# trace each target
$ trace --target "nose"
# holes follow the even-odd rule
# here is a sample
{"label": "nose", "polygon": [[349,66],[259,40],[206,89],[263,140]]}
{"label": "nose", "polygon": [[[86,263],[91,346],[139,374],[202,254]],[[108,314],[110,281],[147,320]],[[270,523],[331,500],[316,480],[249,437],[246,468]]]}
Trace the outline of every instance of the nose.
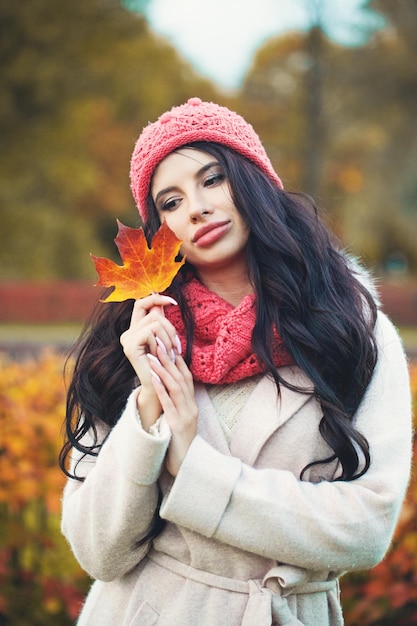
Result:
{"label": "nose", "polygon": [[212,207],[205,202],[203,198],[199,196],[195,196],[190,204],[189,215],[191,223],[196,223],[200,220],[209,215],[213,213]]}

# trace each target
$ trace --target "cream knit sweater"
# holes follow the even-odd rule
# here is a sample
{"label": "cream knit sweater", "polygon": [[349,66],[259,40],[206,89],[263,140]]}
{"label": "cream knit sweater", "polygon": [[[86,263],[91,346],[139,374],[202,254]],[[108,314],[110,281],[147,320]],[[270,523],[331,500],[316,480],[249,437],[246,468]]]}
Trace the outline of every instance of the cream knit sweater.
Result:
{"label": "cream knit sweater", "polygon": [[229,446],[231,442],[232,432],[238,420],[239,416],[247,402],[249,397],[259,382],[261,376],[257,376],[239,381],[232,384],[212,385],[207,385],[208,394],[212,403]]}

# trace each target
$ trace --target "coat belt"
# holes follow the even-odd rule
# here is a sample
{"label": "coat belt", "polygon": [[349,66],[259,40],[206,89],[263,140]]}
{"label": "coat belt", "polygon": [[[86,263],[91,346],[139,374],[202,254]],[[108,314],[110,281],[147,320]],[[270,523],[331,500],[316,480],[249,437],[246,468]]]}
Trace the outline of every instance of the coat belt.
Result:
{"label": "coat belt", "polygon": [[146,556],[149,560],[162,567],[187,579],[216,588],[248,595],[248,600],[242,622],[242,626],[270,626],[274,623],[278,626],[303,626],[302,622],[297,619],[291,612],[287,600],[288,595],[320,593],[331,591],[337,589],[337,579],[313,582],[305,582],[284,588],[282,581],[282,572],[279,566],[270,569],[262,580],[255,579],[247,581],[225,577],[212,573],[194,568],[180,561],[161,552],[153,550]]}

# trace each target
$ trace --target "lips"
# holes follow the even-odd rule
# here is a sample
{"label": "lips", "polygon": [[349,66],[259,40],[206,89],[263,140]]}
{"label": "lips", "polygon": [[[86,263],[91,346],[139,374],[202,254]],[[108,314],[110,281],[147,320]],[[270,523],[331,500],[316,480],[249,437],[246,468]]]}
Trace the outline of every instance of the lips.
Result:
{"label": "lips", "polygon": [[217,239],[216,235],[222,236],[223,232],[227,232],[230,222],[227,220],[224,221],[214,222],[205,225],[199,228],[196,232],[192,240],[193,243],[202,244],[207,240]]}

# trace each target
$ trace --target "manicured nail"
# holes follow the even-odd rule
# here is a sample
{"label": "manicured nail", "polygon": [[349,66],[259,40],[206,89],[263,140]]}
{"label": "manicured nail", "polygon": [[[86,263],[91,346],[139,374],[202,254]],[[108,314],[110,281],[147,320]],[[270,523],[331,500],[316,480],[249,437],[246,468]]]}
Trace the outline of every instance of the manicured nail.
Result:
{"label": "manicured nail", "polygon": [[162,382],[159,376],[152,370],[151,371],[151,375],[158,383],[162,384]]}
{"label": "manicured nail", "polygon": [[153,355],[149,353],[146,354],[147,358],[153,363],[157,365],[161,366],[161,364],[158,358]]}
{"label": "manicured nail", "polygon": [[175,353],[173,349],[171,349],[170,352],[170,358],[173,363],[175,363],[175,359],[176,357]]}
{"label": "manicured nail", "polygon": [[155,335],[155,339],[157,344],[161,349],[164,353],[165,354],[167,354],[167,350],[164,344],[160,338],[156,336]]}
{"label": "manicured nail", "polygon": [[178,304],[172,297],[168,296],[163,296],[166,297],[171,303],[172,304],[178,306]]}
{"label": "manicured nail", "polygon": [[177,334],[175,337],[175,341],[177,349],[178,354],[182,355],[182,347],[181,342]]}

